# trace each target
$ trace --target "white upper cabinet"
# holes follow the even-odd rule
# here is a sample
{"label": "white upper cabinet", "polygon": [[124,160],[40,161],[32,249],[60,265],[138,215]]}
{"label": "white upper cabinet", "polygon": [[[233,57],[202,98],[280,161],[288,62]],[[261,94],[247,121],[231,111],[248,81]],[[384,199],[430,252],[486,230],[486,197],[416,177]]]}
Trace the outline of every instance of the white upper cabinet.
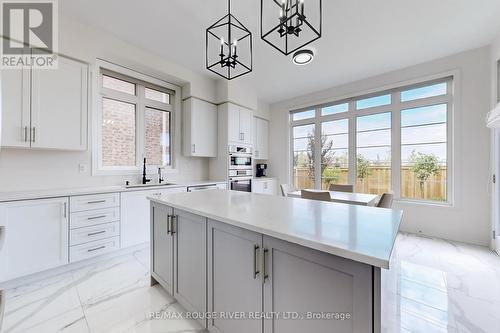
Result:
{"label": "white upper cabinet", "polygon": [[58,69],[54,70],[32,70],[31,93],[32,102],[31,113],[31,124],[32,130],[31,147],[52,149],[73,150],[85,150],[87,141],[87,119],[88,65],[62,57],[59,57]]}
{"label": "white upper cabinet", "polygon": [[15,147],[30,147],[30,71],[25,69],[7,69],[1,71],[0,77],[1,89],[1,111],[2,117],[1,142],[2,146]]}
{"label": "white upper cabinet", "polygon": [[256,117],[254,117],[253,122],[253,136],[254,154],[254,158],[257,159],[265,160],[269,158],[269,123],[267,120]]}
{"label": "white upper cabinet", "polygon": [[242,142],[246,144],[253,144],[253,111],[242,107],[240,107],[240,130],[242,134]]}
{"label": "white upper cabinet", "polygon": [[208,157],[217,157],[217,136],[218,132],[217,123],[217,106],[213,104],[192,97],[184,101],[183,106],[183,153],[185,156]]}
{"label": "white upper cabinet", "polygon": [[227,110],[228,128],[228,141],[234,143],[240,143],[252,145],[253,141],[253,131],[252,127],[253,111],[227,102],[224,106]]}
{"label": "white upper cabinet", "polygon": [[87,150],[88,85],[88,65],[60,56],[57,69],[6,70],[2,71],[1,81],[2,89],[2,138],[1,145],[7,147],[18,147],[66,150]]}

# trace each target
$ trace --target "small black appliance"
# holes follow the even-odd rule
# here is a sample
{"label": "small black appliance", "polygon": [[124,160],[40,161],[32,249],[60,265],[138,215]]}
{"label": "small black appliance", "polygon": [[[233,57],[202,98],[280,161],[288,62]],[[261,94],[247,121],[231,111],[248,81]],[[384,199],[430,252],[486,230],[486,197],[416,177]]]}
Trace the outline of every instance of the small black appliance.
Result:
{"label": "small black appliance", "polygon": [[256,177],[266,177],[266,174],[267,164],[256,164]]}

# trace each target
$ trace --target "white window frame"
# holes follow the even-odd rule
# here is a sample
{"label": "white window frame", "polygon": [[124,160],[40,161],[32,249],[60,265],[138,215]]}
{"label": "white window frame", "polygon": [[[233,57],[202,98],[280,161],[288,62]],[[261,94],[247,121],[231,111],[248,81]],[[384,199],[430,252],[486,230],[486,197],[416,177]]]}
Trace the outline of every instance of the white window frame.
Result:
{"label": "white window frame", "polygon": [[[357,135],[356,126],[358,117],[391,112],[391,190],[396,201],[423,204],[443,206],[454,206],[455,202],[454,191],[454,132],[455,123],[454,114],[460,106],[460,99],[458,95],[460,90],[459,83],[459,71],[451,71],[386,87],[339,98],[333,102],[326,102],[310,106],[304,106],[290,111],[289,120],[289,183],[293,182],[293,127],[302,125],[315,124],[315,138],[321,137],[321,123],[334,120],[348,119],[349,123],[348,145],[349,163],[349,184],[355,184],[357,167],[356,163],[357,145],[356,139]],[[406,198],[401,198],[401,110],[437,104],[447,104],[447,154],[446,158],[447,172],[447,200],[442,202],[438,201]],[[442,82],[448,82],[446,95],[436,96],[401,103],[400,92]],[[356,101],[362,99],[391,93],[392,103],[388,105],[364,109],[356,110]],[[344,103],[348,103],[349,107],[347,112],[338,113],[330,115],[321,116],[321,108]],[[315,110],[315,118],[293,121],[293,113]],[[316,144],[315,151],[315,166],[320,165],[320,145]],[[317,172],[315,176],[315,189],[321,188],[321,174]]]}
{"label": "white window frame", "polygon": [[[92,119],[92,175],[139,175],[142,171],[142,163],[145,152],[145,133],[144,112],[139,111],[148,107],[170,112],[170,154],[171,164],[167,166],[147,165],[147,173],[153,173],[160,167],[168,173],[178,173],[178,156],[180,156],[181,126],[180,106],[181,91],[180,87],[159,79],[119,65],[98,59],[92,72],[94,92]],[[102,101],[104,96],[115,100],[117,96],[122,101],[136,104],[136,166],[103,166],[102,161]],[[136,84],[136,92],[135,96],[102,87],[102,74],[118,78]],[[144,98],[145,87],[170,93],[170,104],[162,103]]]}

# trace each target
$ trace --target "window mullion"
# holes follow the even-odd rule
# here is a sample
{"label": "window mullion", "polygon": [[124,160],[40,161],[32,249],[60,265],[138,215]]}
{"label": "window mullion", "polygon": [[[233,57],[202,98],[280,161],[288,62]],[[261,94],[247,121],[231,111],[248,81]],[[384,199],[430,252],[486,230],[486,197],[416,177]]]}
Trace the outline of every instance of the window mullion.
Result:
{"label": "window mullion", "polygon": [[136,114],[137,119],[136,124],[136,154],[137,166],[141,166],[143,162],[143,158],[145,157],[145,104],[146,106],[145,99],[145,87],[142,85],[137,85],[138,100]]}
{"label": "window mullion", "polygon": [[401,93],[398,91],[393,93],[393,102],[391,140],[391,187],[395,198],[400,198],[401,196],[401,151],[401,108],[402,108],[400,100],[401,100]]}
{"label": "window mullion", "polygon": [[355,105],[355,101],[353,100],[349,102],[349,115],[348,119],[349,119],[348,126],[349,128],[348,141],[349,167],[349,173],[348,178],[350,184],[356,185],[357,176],[356,149],[356,122]]}
{"label": "window mullion", "polygon": [[314,153],[315,159],[314,164],[315,172],[314,176],[316,177],[314,181],[316,189],[321,189],[321,180],[322,176],[321,171],[321,157],[322,149],[321,145],[322,141],[322,137],[321,114],[321,110],[322,109],[318,108],[314,111],[316,112],[315,121],[315,145],[314,150],[315,148],[315,155]]}

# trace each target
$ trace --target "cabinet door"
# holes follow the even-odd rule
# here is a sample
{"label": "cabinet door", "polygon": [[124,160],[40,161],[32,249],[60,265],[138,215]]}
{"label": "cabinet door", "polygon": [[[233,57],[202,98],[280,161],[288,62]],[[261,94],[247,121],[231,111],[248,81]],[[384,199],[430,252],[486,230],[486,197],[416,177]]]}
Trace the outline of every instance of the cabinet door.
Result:
{"label": "cabinet door", "polygon": [[320,319],[316,320],[296,320],[274,319],[264,320],[264,333],[294,333],[313,332],[317,333],[346,332],[372,332],[372,267],[367,265],[302,247],[298,245],[264,236],[264,248],[266,252],[264,260],[264,272],[267,276],[264,286],[264,312],[276,312],[283,313],[287,311],[301,313],[348,313],[353,317],[349,320]]}
{"label": "cabinet door", "polygon": [[242,138],[243,138],[242,142],[246,144],[253,144],[253,113],[251,110],[241,107],[240,110],[240,122],[239,120],[240,131],[242,134]]}
{"label": "cabinet door", "polygon": [[[215,221],[209,220],[208,242],[209,253],[208,257],[209,267],[208,272],[209,280],[209,312],[224,312],[262,312],[262,280],[258,272],[259,262],[258,258],[262,240],[262,235]],[[209,319],[208,327],[211,332],[224,333],[251,333],[262,332],[262,321],[254,319],[217,319]]]}
{"label": "cabinet door", "polygon": [[120,215],[121,227],[120,233],[121,237],[121,248],[138,245],[150,241],[150,202],[147,198],[150,196],[159,196],[162,194],[180,192],[185,192],[188,190],[184,187],[179,187],[179,188],[138,191],[122,192],[121,195]]}
{"label": "cabinet door", "polygon": [[87,84],[88,78],[88,65],[62,57],[59,57],[58,69],[52,70],[32,70],[32,93],[31,122],[32,126],[31,137],[31,147],[52,149],[71,150],[85,150],[87,146],[87,120],[88,88]]}
{"label": "cabinet door", "polygon": [[260,156],[260,144],[259,125],[259,118],[255,117],[253,119],[253,157],[256,159],[260,159],[259,154]]}
{"label": "cabinet door", "polygon": [[121,204],[120,208],[121,214],[121,228],[120,232],[121,238],[121,247],[123,248],[136,245],[150,241],[150,203],[147,197],[154,194],[154,191],[134,191],[130,192],[121,192]]}
{"label": "cabinet door", "polygon": [[227,104],[228,130],[228,142],[242,142],[243,137],[240,128],[240,108],[234,104],[228,103]]}
{"label": "cabinet door", "polygon": [[0,223],[2,227],[2,238],[3,248],[0,252],[0,281],[8,280],[60,266],[68,263],[68,234],[69,230],[68,219],[68,198],[63,198],[21,201],[0,204]]}
{"label": "cabinet door", "polygon": [[[175,287],[174,296],[184,308],[190,311],[204,313],[207,311],[207,290],[206,286],[207,272],[206,234],[207,226],[206,218],[183,211],[174,210],[174,214],[176,218],[174,226],[175,246]],[[206,328],[206,320],[204,319],[199,322]]]}
{"label": "cabinet door", "polygon": [[258,130],[259,140],[259,154],[258,158],[261,159],[269,159],[269,122],[266,120],[262,119],[258,119],[259,127],[258,125],[259,131]]}
{"label": "cabinet door", "polygon": [[254,180],[252,183],[252,192],[254,193],[258,193],[263,194],[264,192],[264,183],[266,182],[259,180]]}
{"label": "cabinet door", "polygon": [[203,101],[197,99],[191,98],[192,103],[191,110],[191,136],[192,140],[191,145],[192,156],[203,157],[217,157],[217,107],[213,104]]}
{"label": "cabinet door", "polygon": [[151,271],[154,278],[173,296],[173,286],[174,272],[173,268],[174,250],[174,243],[173,238],[168,229],[168,224],[167,217],[173,213],[173,209],[164,205],[152,203],[151,206],[151,239],[153,240],[151,244]]}
{"label": "cabinet door", "polygon": [[29,70],[23,69],[7,69],[0,71],[0,75],[1,95],[0,94],[1,106],[0,125],[2,126],[1,131],[1,137],[0,142],[2,146],[13,147],[30,147],[30,141],[30,74]]}

